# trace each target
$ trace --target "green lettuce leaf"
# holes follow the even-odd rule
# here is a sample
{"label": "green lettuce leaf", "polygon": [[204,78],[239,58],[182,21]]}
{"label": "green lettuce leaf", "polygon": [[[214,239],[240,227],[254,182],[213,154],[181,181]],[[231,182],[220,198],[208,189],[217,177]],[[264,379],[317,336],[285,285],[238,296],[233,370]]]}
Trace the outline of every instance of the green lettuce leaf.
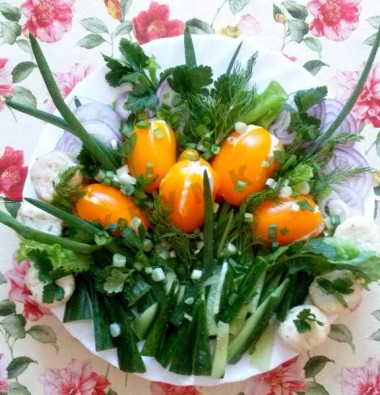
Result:
{"label": "green lettuce leaf", "polygon": [[66,273],[71,273],[75,274],[89,270],[92,260],[90,255],[83,255],[70,250],[66,249],[61,246],[56,244],[52,245],[48,245],[31,240],[22,239],[19,245],[16,256],[17,260],[20,261],[30,258],[37,251],[46,251],[48,257],[51,261],[55,270],[61,269]]}
{"label": "green lettuce leaf", "polygon": [[280,113],[282,111],[288,96],[282,86],[276,81],[272,81],[268,86],[262,93],[257,96],[256,104],[252,110],[245,114],[245,115],[241,121],[247,124],[253,124],[261,126],[267,128],[275,119]]}

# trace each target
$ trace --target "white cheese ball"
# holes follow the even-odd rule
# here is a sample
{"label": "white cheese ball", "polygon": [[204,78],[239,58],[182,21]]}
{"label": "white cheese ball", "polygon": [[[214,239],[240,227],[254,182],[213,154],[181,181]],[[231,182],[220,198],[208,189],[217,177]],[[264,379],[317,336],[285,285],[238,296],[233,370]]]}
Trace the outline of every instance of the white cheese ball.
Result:
{"label": "white cheese ball", "polygon": [[36,302],[42,306],[46,307],[51,308],[58,306],[65,303],[69,300],[73,293],[75,289],[75,280],[73,275],[69,275],[56,280],[56,284],[63,288],[64,292],[64,298],[60,301],[55,301],[52,303],[43,303],[43,289],[45,284],[38,279],[38,272],[32,265],[28,270],[25,276],[25,284],[27,288],[31,291],[32,295]]}
{"label": "white cheese ball", "polygon": [[[330,324],[325,314],[315,306],[311,305],[301,305],[293,308],[289,311],[285,321],[281,323],[279,328],[278,333],[282,340],[291,348],[295,351],[300,353],[308,351],[324,343],[327,338],[330,331]],[[322,322],[323,326],[318,324],[319,323],[307,321],[311,327],[310,331],[299,333],[294,322],[297,318],[298,314],[305,309],[310,309],[310,313],[315,315],[317,321]]]}
{"label": "white cheese ball", "polygon": [[[322,275],[315,278],[309,288],[309,294],[312,301],[317,307],[327,314],[337,314],[339,315],[348,313],[356,308],[360,302],[362,297],[362,287],[351,272],[347,270],[337,270]],[[350,288],[354,291],[349,294],[340,294],[349,308],[345,308],[334,295],[328,293],[318,285],[317,280],[320,278],[324,278],[332,282],[337,279],[342,278],[349,278],[353,284]]]}
{"label": "white cheese ball", "polygon": [[340,238],[348,240],[353,242],[357,246],[367,250],[375,251],[380,256],[380,231],[373,219],[362,216],[354,216],[344,221],[339,225],[338,225],[335,231],[334,236]]}
{"label": "white cheese ball", "polygon": [[47,233],[58,236],[62,234],[63,226],[63,221],[47,213],[40,209],[25,201],[21,205],[19,210],[17,214],[17,220],[26,225],[34,229]]}
{"label": "white cheese ball", "polygon": [[[38,158],[32,167],[30,172],[31,180],[38,196],[45,201],[51,201],[54,194],[53,182],[59,182],[59,175],[64,171],[70,167],[77,165],[74,157],[64,152],[53,151]],[[84,178],[78,170],[76,175],[72,180],[73,185],[81,184]]]}

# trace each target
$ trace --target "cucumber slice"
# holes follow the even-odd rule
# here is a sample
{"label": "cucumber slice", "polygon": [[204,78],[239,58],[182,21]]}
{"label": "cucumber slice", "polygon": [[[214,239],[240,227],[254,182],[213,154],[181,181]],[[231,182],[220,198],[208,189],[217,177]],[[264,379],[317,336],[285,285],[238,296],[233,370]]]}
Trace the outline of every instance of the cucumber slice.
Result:
{"label": "cucumber slice", "polygon": [[86,285],[82,278],[82,275],[77,275],[75,281],[75,290],[73,294],[69,300],[66,304],[65,309],[63,320],[64,323],[69,322],[81,320],[85,320],[92,319],[91,302]]}
{"label": "cucumber slice", "polygon": [[164,304],[163,305],[149,333],[141,352],[142,355],[155,357],[157,354],[164,340],[166,331],[170,318],[175,306],[177,298],[175,291],[178,283],[174,282]]}
{"label": "cucumber slice", "polygon": [[195,313],[194,317],[195,323],[194,329],[195,331],[194,335],[193,360],[193,374],[195,375],[206,376],[210,375],[212,366],[211,360],[209,340],[206,311],[206,305],[204,300],[199,300]]}
{"label": "cucumber slice", "polygon": [[235,363],[250,346],[254,342],[259,338],[267,326],[273,313],[283,297],[289,284],[289,279],[287,279],[279,286],[270,295],[258,308],[254,314],[249,317],[239,334],[235,337],[229,346],[228,353],[228,362]]}
{"label": "cucumber slice", "polygon": [[228,350],[229,338],[229,324],[219,321],[217,327],[217,332],[216,343],[213,358],[212,368],[211,372],[211,376],[215,378],[223,378],[224,374],[227,363]]}
{"label": "cucumber slice", "polygon": [[258,285],[263,273],[265,273],[268,267],[268,263],[262,259],[258,259],[253,261],[251,265],[241,281],[241,282],[236,293],[236,296],[233,301],[230,305],[223,313],[220,318],[224,322],[231,323],[244,305],[248,305],[251,301],[257,291]]}
{"label": "cucumber slice", "polygon": [[265,371],[269,369],[272,355],[274,338],[275,326],[275,321],[272,317],[267,327],[254,346],[252,350],[251,358],[251,362],[256,366]]}
{"label": "cucumber slice", "polygon": [[248,313],[249,307],[248,305],[244,304],[239,310],[232,321],[229,326],[230,334],[234,336],[235,336],[239,333],[245,322]]}
{"label": "cucumber slice", "polygon": [[155,303],[148,308],[135,319],[133,323],[133,327],[136,333],[140,340],[144,339],[149,329],[155,318],[157,312],[158,304],[159,303]]}
{"label": "cucumber slice", "polygon": [[207,320],[209,335],[214,337],[217,333],[217,327],[215,317],[219,313],[221,297],[224,284],[228,267],[227,261],[224,261],[221,269],[219,275],[219,281],[215,284],[211,285],[209,293],[207,300]]}
{"label": "cucumber slice", "polygon": [[[107,296],[102,296],[102,304],[105,308],[110,319],[111,320],[119,325],[121,330],[120,335],[114,338],[114,340],[117,350],[119,368],[125,372],[138,373],[143,373],[147,371],[137,346],[137,338],[132,328],[125,311],[124,311],[120,303],[115,303],[114,299]],[[109,327],[108,329],[107,333],[110,333]]]}

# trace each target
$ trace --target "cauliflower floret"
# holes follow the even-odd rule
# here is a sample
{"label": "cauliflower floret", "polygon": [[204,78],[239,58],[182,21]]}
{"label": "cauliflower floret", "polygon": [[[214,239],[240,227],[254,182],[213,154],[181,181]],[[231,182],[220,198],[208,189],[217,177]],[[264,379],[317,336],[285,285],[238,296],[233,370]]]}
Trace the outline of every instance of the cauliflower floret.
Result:
{"label": "cauliflower floret", "polygon": [[334,236],[340,238],[345,239],[351,241],[356,245],[362,248],[367,250],[376,251],[380,256],[380,232],[378,227],[372,219],[362,216],[354,216],[339,224],[336,229]]}
{"label": "cauliflower floret", "polygon": [[56,280],[56,284],[63,288],[64,292],[64,298],[60,301],[55,301],[52,303],[43,303],[43,293],[44,283],[38,279],[38,272],[32,265],[28,270],[25,276],[25,284],[31,292],[34,299],[41,305],[46,307],[51,308],[58,306],[65,303],[69,300],[73,293],[75,289],[75,280],[73,275],[69,275]]}
{"label": "cauliflower floret", "polygon": [[[286,320],[280,324],[278,331],[279,335],[286,344],[298,353],[308,351],[324,343],[330,331],[330,324],[325,314],[316,307],[312,305],[300,305],[289,310]],[[298,319],[298,315],[306,309],[309,309],[312,316],[315,319],[311,321],[306,321],[310,326],[310,330],[300,333],[293,321]]]}
{"label": "cauliflower floret", "polygon": [[[38,158],[31,168],[31,179],[36,192],[40,198],[46,201],[51,201],[54,194],[53,182],[57,183],[59,180],[59,175],[68,168],[76,165],[75,158],[65,152],[53,151]],[[83,180],[83,175],[78,171],[72,181],[73,184],[81,184]]]}
{"label": "cauliflower floret", "polygon": [[[352,273],[347,270],[336,270],[317,277],[313,281],[309,288],[309,294],[312,301],[317,307],[327,314],[344,314],[354,310],[360,302],[362,297],[362,287],[359,281],[357,281]],[[352,282],[352,286],[349,287],[354,291],[349,294],[340,294],[344,300],[348,307],[345,307],[334,294],[327,293],[327,291],[318,285],[317,281],[322,278],[326,279],[332,282],[338,279],[349,278]]]}
{"label": "cauliflower floret", "polygon": [[21,205],[17,215],[17,219],[22,223],[30,227],[46,233],[49,233],[58,236],[62,234],[63,225],[63,221],[47,213],[40,209],[25,201]]}

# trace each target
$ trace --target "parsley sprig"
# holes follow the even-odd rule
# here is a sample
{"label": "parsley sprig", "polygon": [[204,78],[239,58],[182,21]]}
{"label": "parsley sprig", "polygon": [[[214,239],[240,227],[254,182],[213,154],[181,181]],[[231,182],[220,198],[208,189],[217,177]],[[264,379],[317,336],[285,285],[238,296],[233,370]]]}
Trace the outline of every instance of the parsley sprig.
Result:
{"label": "parsley sprig", "polygon": [[296,319],[294,320],[293,321],[299,333],[305,333],[310,331],[311,329],[311,323],[315,323],[320,326],[324,326],[324,323],[316,319],[316,315],[312,313],[310,309],[309,308],[305,308],[298,314]]}
{"label": "parsley sprig", "polygon": [[133,90],[129,95],[124,107],[134,113],[138,113],[148,109],[155,109],[158,103],[155,93],[157,86],[157,78],[156,73],[158,66],[154,57],[148,57],[139,45],[124,38],[120,40],[119,49],[122,56],[121,59],[115,59],[105,55],[102,56],[106,62],[107,66],[110,70],[106,75],[106,79],[109,84],[114,87],[120,86],[123,83],[133,83]]}
{"label": "parsley sprig", "polygon": [[328,294],[332,295],[341,303],[343,307],[348,308],[348,306],[343,296],[341,295],[349,295],[355,291],[351,288],[353,286],[353,282],[351,278],[347,277],[338,278],[332,281],[331,281],[326,278],[322,277],[317,279],[317,283],[319,287],[323,289]]}

